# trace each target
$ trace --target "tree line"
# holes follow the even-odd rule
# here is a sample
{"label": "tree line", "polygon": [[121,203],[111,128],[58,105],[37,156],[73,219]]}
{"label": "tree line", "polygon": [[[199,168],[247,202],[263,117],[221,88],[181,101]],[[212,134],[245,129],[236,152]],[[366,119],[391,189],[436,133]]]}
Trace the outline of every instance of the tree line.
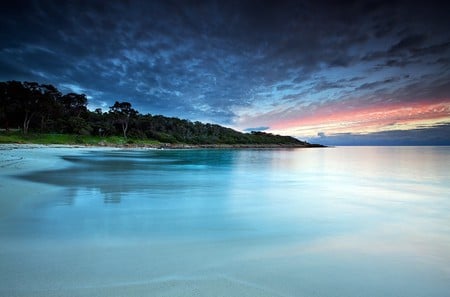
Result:
{"label": "tree line", "polygon": [[292,137],[275,135],[269,133],[259,132],[243,133],[214,124],[195,122],[174,117],[167,117],[160,115],[142,114],[133,108],[131,103],[117,101],[106,111],[98,109],[91,111],[87,108],[88,100],[85,94],[70,93],[64,94],[52,85],[33,82],[7,81],[0,83],[0,125],[4,130],[19,129],[25,134],[32,133],[51,133],[108,136],[121,136],[125,138],[153,139],[165,143],[208,144],[269,144],[292,145],[303,145],[308,144]]}

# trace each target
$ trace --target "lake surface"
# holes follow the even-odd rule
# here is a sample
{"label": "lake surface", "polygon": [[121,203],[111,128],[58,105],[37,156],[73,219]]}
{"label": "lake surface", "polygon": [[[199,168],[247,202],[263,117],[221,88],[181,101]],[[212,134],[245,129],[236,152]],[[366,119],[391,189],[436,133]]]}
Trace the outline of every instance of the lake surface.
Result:
{"label": "lake surface", "polygon": [[[319,297],[338,296],[402,296],[445,297],[450,295],[450,147],[339,147],[280,150],[127,150],[65,151],[56,167],[23,173],[19,171],[2,178],[2,183],[13,181],[24,187],[40,189],[26,196],[26,201],[0,217],[0,296],[315,296]],[[1,192],[0,208],[23,194],[18,191]]]}

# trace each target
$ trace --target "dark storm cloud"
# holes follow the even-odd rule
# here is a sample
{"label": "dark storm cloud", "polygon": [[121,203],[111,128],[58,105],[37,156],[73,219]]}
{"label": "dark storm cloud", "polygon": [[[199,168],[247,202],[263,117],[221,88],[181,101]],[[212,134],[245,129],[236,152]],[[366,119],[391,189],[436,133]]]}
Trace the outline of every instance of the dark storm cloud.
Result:
{"label": "dark storm cloud", "polygon": [[411,50],[418,47],[422,45],[426,39],[426,36],[422,34],[414,34],[416,35],[411,35],[406,37],[402,39],[397,43],[392,46],[388,51],[388,53],[395,53],[406,49],[407,50]]}
{"label": "dark storm cloud", "polygon": [[432,45],[420,48],[415,48],[411,49],[411,51],[415,57],[419,56],[432,55],[442,55],[446,54],[450,52],[450,41],[446,42]]}
{"label": "dark storm cloud", "polygon": [[[370,62],[379,62],[374,69],[390,68],[395,67],[404,67],[412,64],[419,65],[423,65],[431,63],[433,56],[442,57],[450,55],[450,42],[446,42],[428,45],[422,47],[417,45],[423,44],[425,37],[418,35],[410,36],[393,45],[391,48],[385,51],[378,51],[370,52],[363,57],[361,61]],[[440,64],[444,66],[446,64]]]}
{"label": "dark storm cloud", "polygon": [[413,90],[432,96],[448,96],[449,65],[446,57],[450,55],[449,23],[445,7],[438,3],[417,4],[399,1],[270,1],[19,1],[3,5],[0,15],[0,80],[34,80],[53,84],[65,90],[81,90],[90,96],[91,106],[107,108],[116,100],[128,100],[142,112],[159,113],[197,120],[205,120],[231,125],[239,116],[239,109],[254,110],[288,104],[285,109],[295,105],[310,106],[359,96],[368,102],[374,98],[391,97],[392,101],[406,100]]}

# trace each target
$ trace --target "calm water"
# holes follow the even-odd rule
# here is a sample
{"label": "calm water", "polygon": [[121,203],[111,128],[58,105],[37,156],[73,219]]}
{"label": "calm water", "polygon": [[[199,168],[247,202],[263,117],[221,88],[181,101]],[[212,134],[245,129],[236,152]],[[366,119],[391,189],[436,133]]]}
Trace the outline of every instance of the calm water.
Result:
{"label": "calm water", "polygon": [[[41,184],[52,185],[52,190],[29,197],[33,201],[0,218],[0,296],[330,296],[450,296],[450,147],[344,147],[321,149],[265,150],[96,151],[64,155],[61,168],[14,175],[26,187]],[[0,198],[0,205],[20,194],[11,192]]]}

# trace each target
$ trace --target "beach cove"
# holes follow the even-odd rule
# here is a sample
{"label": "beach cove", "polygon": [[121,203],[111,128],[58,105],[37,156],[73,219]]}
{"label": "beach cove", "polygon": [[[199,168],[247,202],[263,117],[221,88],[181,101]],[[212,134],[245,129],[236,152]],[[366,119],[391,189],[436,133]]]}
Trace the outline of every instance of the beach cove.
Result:
{"label": "beach cove", "polygon": [[260,150],[256,149],[170,150],[24,145],[0,145],[0,296],[324,296],[447,296],[450,291],[450,202],[448,198],[450,179],[450,147],[357,147]]}

